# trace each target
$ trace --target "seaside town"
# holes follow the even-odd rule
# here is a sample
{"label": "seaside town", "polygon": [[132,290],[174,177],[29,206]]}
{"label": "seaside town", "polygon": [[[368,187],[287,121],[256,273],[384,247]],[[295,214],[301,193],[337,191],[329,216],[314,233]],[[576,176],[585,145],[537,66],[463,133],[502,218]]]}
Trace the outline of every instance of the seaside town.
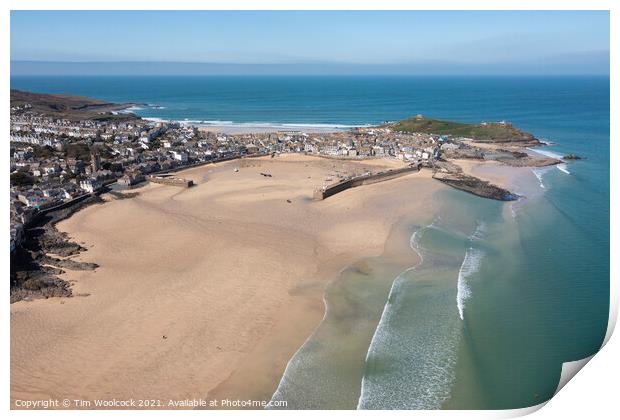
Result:
{"label": "seaside town", "polygon": [[328,133],[307,133],[295,131],[270,133],[228,134],[202,130],[198,127],[176,122],[155,122],[134,118],[105,121],[59,119],[37,114],[26,104],[11,109],[10,141],[11,147],[11,253],[18,247],[24,235],[24,226],[39,212],[55,208],[96,193],[105,187],[125,189],[156,178],[150,175],[173,171],[192,166],[253,155],[274,155],[282,153],[303,153],[343,159],[366,159],[376,157],[391,157],[413,165],[423,162],[428,163],[438,156],[441,150],[455,147],[446,137],[426,134],[397,132],[387,128],[357,128],[347,131]]}
{"label": "seaside town", "polygon": [[[5,13],[9,82],[9,117],[3,131],[9,138],[9,299],[7,408],[20,417],[18,410],[132,410],[240,410],[235,416],[254,416],[257,412],[349,411],[363,415],[406,410],[424,418],[432,410],[479,412],[513,416],[558,409],[566,383],[605,347],[613,328],[610,245],[613,216],[620,212],[610,201],[614,180],[611,105],[611,7],[555,8],[546,5],[520,10],[451,10],[447,7],[349,8],[352,4],[285,8],[225,6],[204,2],[188,10],[179,3],[130,3],[61,8],[23,1]],[[598,403],[614,390],[590,376],[590,398],[568,398],[571,413],[616,408]]]}
{"label": "seaside town", "polygon": [[[70,284],[58,277],[65,269],[94,270],[97,264],[66,259],[86,249],[57,230],[54,225],[86,206],[114,199],[130,198],[140,193],[131,190],[149,183],[164,184],[187,188],[194,185],[194,180],[174,175],[180,170],[237,159],[299,154],[330,159],[333,170],[321,177],[307,180],[314,201],[321,201],[350,188],[389,180],[428,168],[436,181],[481,197],[503,201],[518,200],[518,195],[464,171],[460,165],[461,159],[490,160],[512,166],[547,166],[563,162],[554,158],[530,156],[523,147],[541,144],[537,139],[505,122],[459,123],[432,119],[419,115],[401,121],[332,131],[269,131],[237,130],[226,134],[220,128],[186,122],[154,120],[139,117],[132,112],[138,104],[118,104],[82,97],[12,91],[10,127],[10,209],[11,301],[40,297],[71,296]],[[232,165],[232,176],[250,162],[245,160]],[[359,164],[371,159],[382,161],[378,166]],[[260,172],[258,176],[272,178],[271,172]]]}

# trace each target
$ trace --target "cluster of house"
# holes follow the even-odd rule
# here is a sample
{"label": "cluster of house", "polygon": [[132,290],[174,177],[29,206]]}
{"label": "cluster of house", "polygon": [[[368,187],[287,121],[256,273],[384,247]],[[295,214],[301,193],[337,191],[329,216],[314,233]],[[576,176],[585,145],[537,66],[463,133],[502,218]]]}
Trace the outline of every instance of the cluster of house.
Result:
{"label": "cluster of house", "polygon": [[[311,134],[300,132],[237,134],[232,135],[201,130],[191,125],[168,122],[153,122],[140,119],[125,121],[72,121],[48,118],[27,113],[11,114],[11,245],[18,244],[22,235],[22,227],[36,212],[98,191],[103,185],[114,182],[123,187],[129,187],[144,181],[149,174],[201,163],[253,154],[303,153],[344,158],[392,157],[406,161],[428,160],[437,157],[444,139],[433,135],[394,132],[387,128],[361,128],[343,132]],[[72,151],[78,146],[87,153],[76,154]]]}
{"label": "cluster of house", "polygon": [[395,132],[388,128],[375,128],[369,129],[359,128],[346,133],[339,133],[327,136],[311,137],[304,142],[303,151],[307,153],[346,158],[392,157],[400,160],[413,162],[432,159],[438,156],[442,139],[436,136],[421,134],[403,133]]}
{"label": "cluster of house", "polygon": [[147,143],[166,130],[166,126],[171,124],[158,124],[139,119],[132,120],[104,121],[82,120],[78,121],[46,117],[30,113],[18,113],[11,116],[10,130],[11,134],[11,142],[26,143],[41,146],[48,146],[60,151],[69,143],[73,141],[99,141],[107,144],[142,143]]}

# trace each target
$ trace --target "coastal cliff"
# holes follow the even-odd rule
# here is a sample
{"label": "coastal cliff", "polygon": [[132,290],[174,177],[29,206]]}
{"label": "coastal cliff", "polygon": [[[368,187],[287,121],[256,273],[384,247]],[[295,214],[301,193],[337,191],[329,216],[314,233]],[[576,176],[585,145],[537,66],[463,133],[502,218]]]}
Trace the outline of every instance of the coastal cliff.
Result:
{"label": "coastal cliff", "polygon": [[140,119],[135,114],[127,112],[117,113],[116,112],[139,104],[131,103],[113,103],[91,98],[79,96],[59,94],[49,94],[29,92],[17,90],[11,90],[10,97],[11,113],[30,112],[44,116],[78,121],[83,120],[119,120],[117,121]]}

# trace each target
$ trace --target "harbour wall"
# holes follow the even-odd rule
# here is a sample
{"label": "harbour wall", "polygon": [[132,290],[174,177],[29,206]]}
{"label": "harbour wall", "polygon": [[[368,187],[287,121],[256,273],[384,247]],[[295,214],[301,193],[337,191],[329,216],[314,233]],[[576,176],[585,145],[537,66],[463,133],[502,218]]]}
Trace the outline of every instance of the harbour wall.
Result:
{"label": "harbour wall", "polygon": [[323,188],[319,188],[314,191],[313,199],[317,200],[323,200],[331,196],[348,189],[356,187],[385,181],[403,176],[413,172],[419,172],[421,164],[418,164],[401,168],[388,170],[380,173],[371,174],[367,175],[363,175],[331,184]]}

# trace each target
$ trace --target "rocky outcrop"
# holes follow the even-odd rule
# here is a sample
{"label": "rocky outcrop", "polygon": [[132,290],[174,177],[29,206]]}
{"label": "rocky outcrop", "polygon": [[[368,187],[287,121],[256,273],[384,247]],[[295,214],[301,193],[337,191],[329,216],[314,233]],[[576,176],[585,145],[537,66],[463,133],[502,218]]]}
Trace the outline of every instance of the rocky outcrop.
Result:
{"label": "rocky outcrop", "polygon": [[481,160],[485,158],[485,154],[483,149],[478,147],[471,146],[461,143],[459,147],[453,148],[446,148],[442,147],[442,156],[446,158],[455,159],[477,159]]}
{"label": "rocky outcrop", "polygon": [[527,155],[515,158],[501,158],[494,159],[508,166],[519,167],[542,167],[554,165],[562,163],[562,161],[560,160],[548,157],[538,157]]}
{"label": "rocky outcrop", "polygon": [[504,201],[512,201],[517,200],[519,196],[505,189],[478,178],[460,173],[447,173],[437,172],[432,176],[436,179],[450,186],[481,197]]}
{"label": "rocky outcrop", "polygon": [[572,153],[564,156],[563,155],[563,159],[566,160],[579,160],[583,159],[582,157]]}
{"label": "rocky outcrop", "polygon": [[57,230],[55,224],[88,205],[102,202],[98,196],[94,196],[70,206],[42,215],[34,222],[26,228],[26,239],[11,257],[10,276],[10,283],[11,303],[21,300],[37,298],[62,297],[68,297],[72,296],[70,284],[58,277],[67,270],[95,270],[98,264],[77,261],[70,259],[86,249],[80,245],[70,240],[67,235]]}

